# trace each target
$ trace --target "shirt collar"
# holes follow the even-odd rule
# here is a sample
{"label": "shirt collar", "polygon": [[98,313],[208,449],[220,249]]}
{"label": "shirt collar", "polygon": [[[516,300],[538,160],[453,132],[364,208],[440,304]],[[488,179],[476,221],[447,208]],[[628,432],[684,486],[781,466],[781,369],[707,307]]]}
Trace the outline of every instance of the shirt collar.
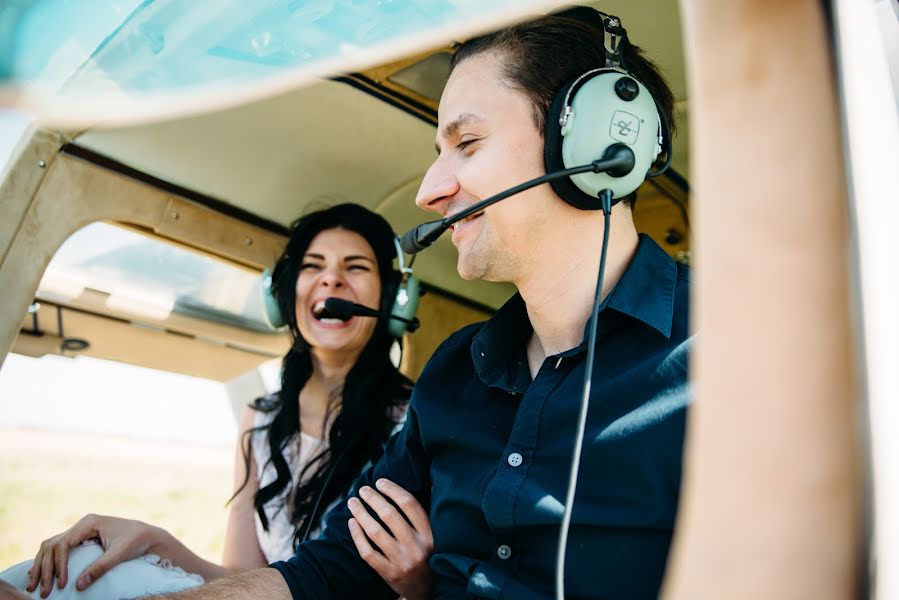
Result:
{"label": "shirt collar", "polygon": [[[608,311],[625,315],[653,328],[666,337],[670,337],[673,321],[674,295],[677,278],[677,266],[673,259],[646,234],[640,234],[637,250],[623,275],[600,309],[600,338],[616,320]],[[511,391],[523,393],[531,382],[526,356],[526,343],[533,330],[528,318],[523,298],[517,292],[485,324],[472,340],[471,353],[476,372],[485,383]],[[564,354],[580,352],[586,348],[586,327],[585,338],[579,346]]]}
{"label": "shirt collar", "polygon": [[620,280],[605,302],[606,307],[632,317],[654,328],[666,337],[670,337],[674,312],[674,297],[677,278],[677,263],[651,238],[645,234],[640,234],[637,250],[631,262]]}

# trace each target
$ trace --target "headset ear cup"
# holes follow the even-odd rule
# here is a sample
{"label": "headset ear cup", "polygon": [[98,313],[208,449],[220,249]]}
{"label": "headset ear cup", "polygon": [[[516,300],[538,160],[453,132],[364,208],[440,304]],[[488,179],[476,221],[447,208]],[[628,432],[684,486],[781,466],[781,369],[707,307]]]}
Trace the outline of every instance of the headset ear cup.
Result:
{"label": "headset ear cup", "polygon": [[[577,165],[565,165],[562,155],[562,145],[563,139],[562,128],[559,123],[567,93],[576,80],[571,80],[557,92],[548,112],[544,128],[544,165],[547,173],[562,170]],[[581,210],[601,210],[601,204],[598,198],[588,195],[575,185],[569,177],[563,177],[549,182],[555,193],[567,203]]]}
{"label": "headset ear cup", "polygon": [[[390,314],[411,321],[415,319],[420,297],[420,287],[419,280],[410,274],[403,282],[401,278],[395,295],[393,305]],[[410,329],[409,323],[395,319],[389,319],[389,332],[393,337],[400,338],[408,332],[411,333],[417,326]]]}
{"label": "headset ear cup", "polygon": [[270,326],[276,329],[284,326],[286,323],[278,302],[274,295],[272,272],[268,269],[263,270],[261,286],[262,300],[264,311],[264,315]]}

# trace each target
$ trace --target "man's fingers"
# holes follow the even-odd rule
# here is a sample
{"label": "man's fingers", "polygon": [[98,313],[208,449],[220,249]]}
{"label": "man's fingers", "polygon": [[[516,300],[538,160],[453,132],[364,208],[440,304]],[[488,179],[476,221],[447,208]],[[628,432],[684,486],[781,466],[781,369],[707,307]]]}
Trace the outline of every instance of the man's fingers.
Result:
{"label": "man's fingers", "polygon": [[358,498],[351,498],[347,504],[356,520],[370,540],[376,544],[388,559],[397,555],[397,543],[393,536],[388,532],[371,516],[366,508]]}
{"label": "man's fingers", "polygon": [[416,531],[420,534],[427,544],[429,548],[433,549],[433,538],[428,514],[414,496],[403,488],[390,480],[384,478],[377,480],[376,485],[377,489],[392,500],[403,512],[409,520]]}
{"label": "man's fingers", "polygon": [[387,575],[390,569],[390,562],[372,547],[361,527],[355,518],[351,518],[348,522],[348,527],[354,543],[361,558],[379,574],[382,578],[387,579]]}

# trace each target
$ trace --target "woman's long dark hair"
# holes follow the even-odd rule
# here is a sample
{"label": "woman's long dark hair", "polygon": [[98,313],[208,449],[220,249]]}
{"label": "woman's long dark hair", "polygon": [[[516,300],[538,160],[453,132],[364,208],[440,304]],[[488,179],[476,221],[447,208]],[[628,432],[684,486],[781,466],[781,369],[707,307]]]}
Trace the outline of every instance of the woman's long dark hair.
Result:
{"label": "woman's long dark hair", "polygon": [[[301,542],[307,532],[318,528],[325,508],[348,492],[351,485],[366,464],[379,458],[411,391],[411,383],[391,362],[389,355],[394,338],[389,335],[387,319],[379,319],[369,341],[346,376],[342,389],[338,391],[339,409],[328,434],[328,447],[310,460],[304,467],[295,485],[291,518],[295,526],[294,544]],[[359,205],[342,204],[303,216],[293,223],[288,243],[272,274],[272,290],[293,337],[293,345],[281,364],[281,391],[255,400],[250,406],[259,411],[276,414],[270,423],[247,431],[242,443],[248,478],[251,458],[249,436],[264,435],[270,452],[270,461],[277,474],[275,481],[258,490],[253,501],[264,528],[268,530],[268,520],[264,510],[265,505],[280,496],[291,482],[291,471],[282,451],[289,443],[297,443],[300,429],[299,408],[300,392],[312,374],[311,348],[298,329],[295,310],[296,284],[304,254],[315,236],[325,230],[339,228],[359,233],[370,244],[376,257],[381,283],[380,311],[385,312],[391,310],[399,279],[391,264],[395,256],[394,235],[390,225],[380,216]]]}

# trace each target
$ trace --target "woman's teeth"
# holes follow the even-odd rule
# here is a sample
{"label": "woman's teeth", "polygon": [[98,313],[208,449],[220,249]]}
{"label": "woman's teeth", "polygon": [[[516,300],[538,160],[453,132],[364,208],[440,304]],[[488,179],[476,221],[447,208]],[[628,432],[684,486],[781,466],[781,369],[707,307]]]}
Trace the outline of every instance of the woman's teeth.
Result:
{"label": "woman's teeth", "polygon": [[313,307],[312,312],[315,319],[324,324],[336,324],[345,322],[345,320],[340,318],[331,317],[329,312],[325,306],[325,300],[319,300]]}

